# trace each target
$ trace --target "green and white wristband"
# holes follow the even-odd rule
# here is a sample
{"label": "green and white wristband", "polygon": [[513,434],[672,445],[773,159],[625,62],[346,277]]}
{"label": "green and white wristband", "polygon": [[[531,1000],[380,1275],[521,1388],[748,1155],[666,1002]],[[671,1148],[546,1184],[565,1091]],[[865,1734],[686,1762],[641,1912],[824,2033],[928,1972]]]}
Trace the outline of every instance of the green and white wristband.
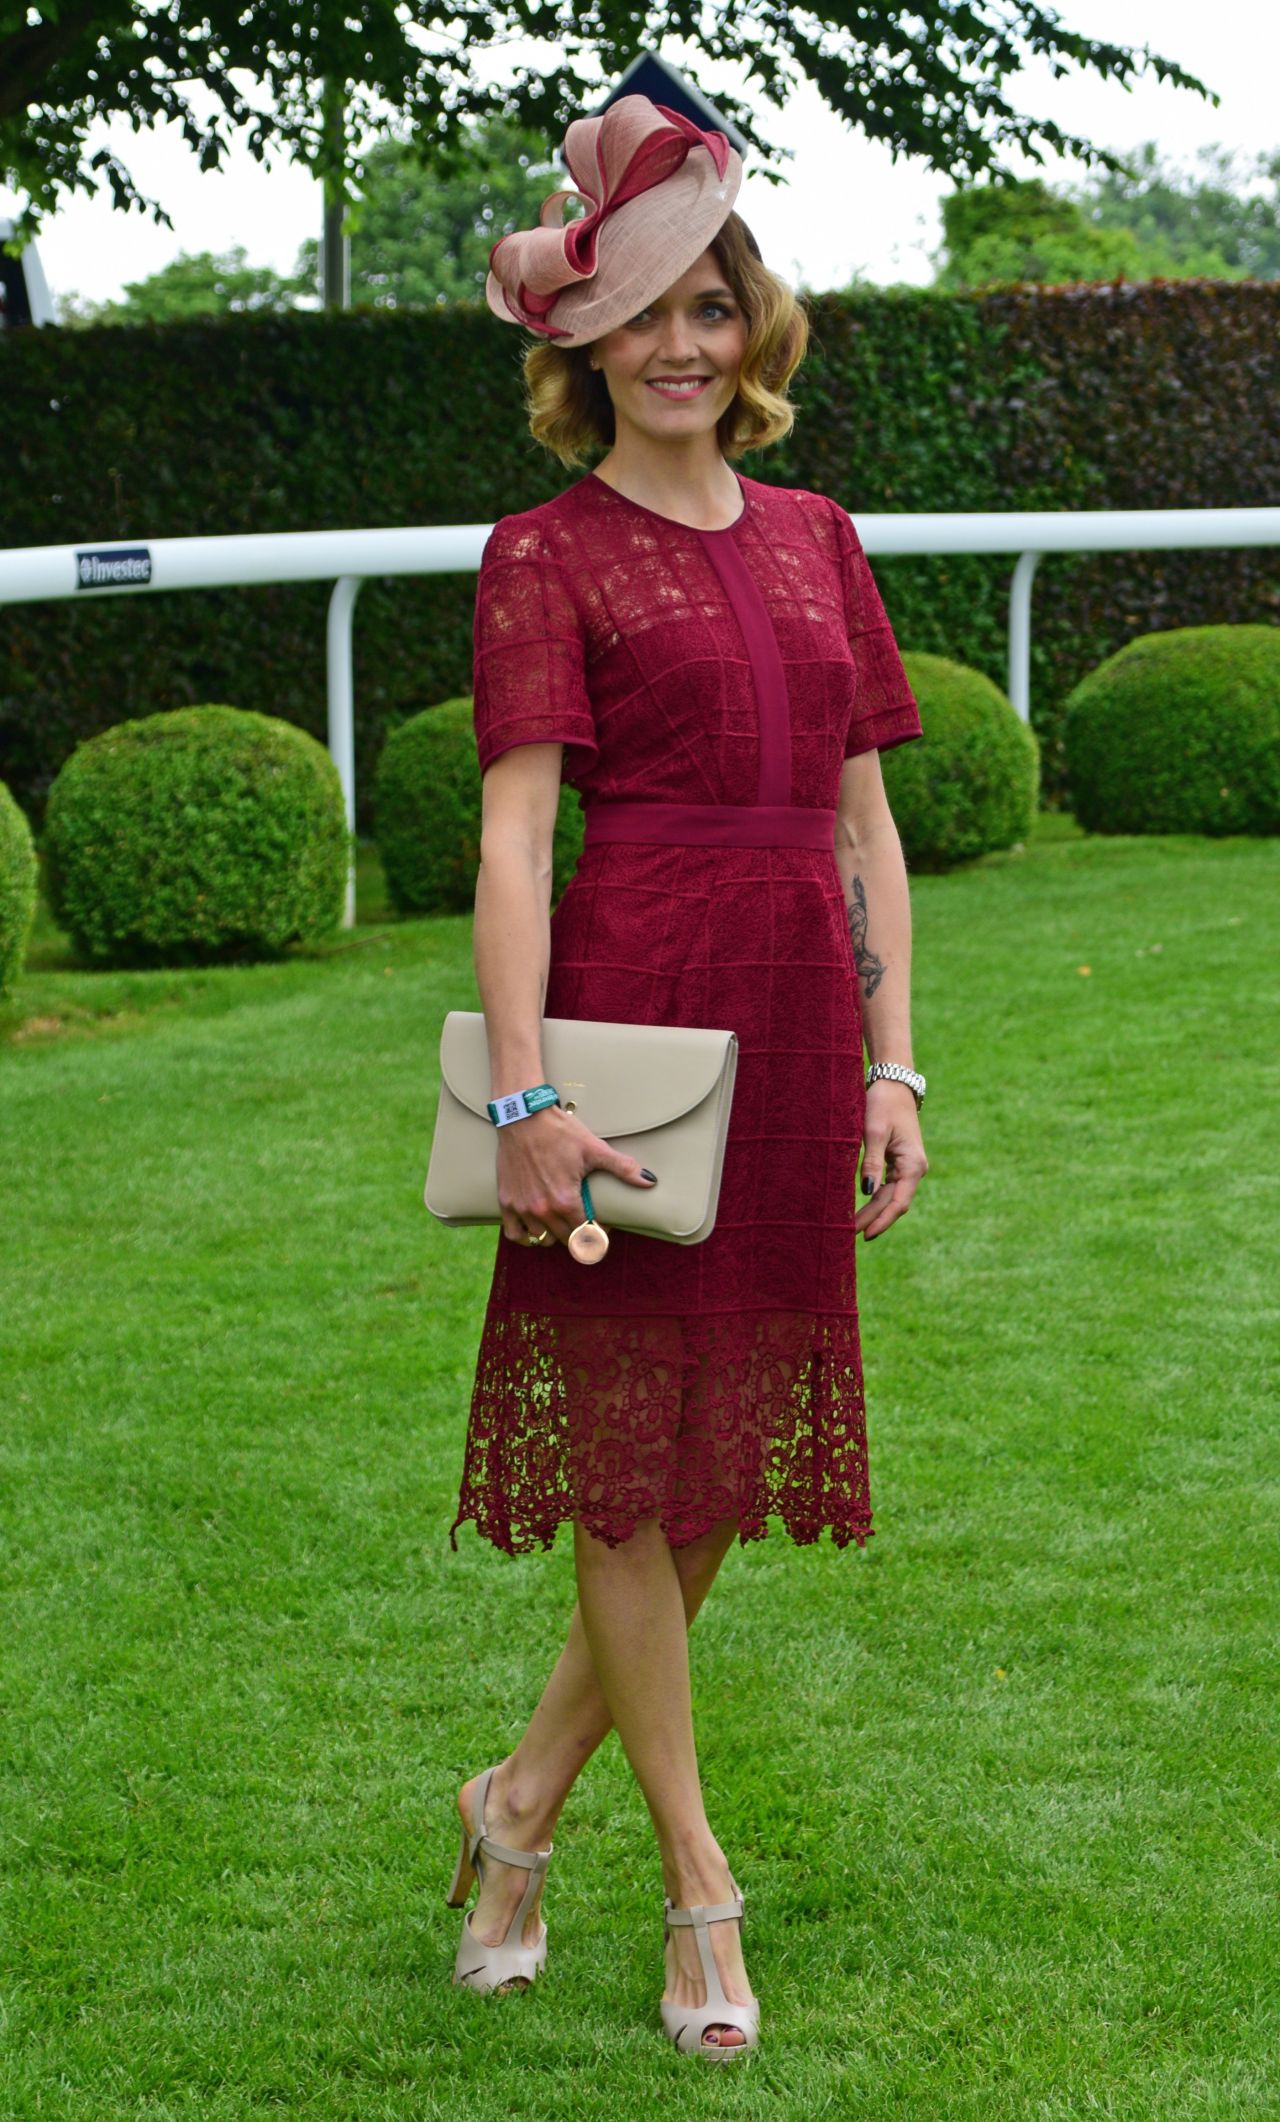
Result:
{"label": "green and white wristband", "polygon": [[558,1094],[554,1086],[544,1083],[487,1103],[487,1110],[492,1123],[500,1127],[530,1116],[550,1105],[559,1105]]}

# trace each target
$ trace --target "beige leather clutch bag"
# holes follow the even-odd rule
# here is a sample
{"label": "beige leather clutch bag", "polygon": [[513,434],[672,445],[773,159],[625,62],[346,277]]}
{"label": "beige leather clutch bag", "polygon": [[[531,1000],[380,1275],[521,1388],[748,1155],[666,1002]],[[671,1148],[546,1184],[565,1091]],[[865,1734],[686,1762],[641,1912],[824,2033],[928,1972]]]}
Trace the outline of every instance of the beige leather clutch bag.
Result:
{"label": "beige leather clutch bag", "polygon": [[[728,1030],[543,1018],[542,1051],[547,1080],[592,1131],[657,1174],[657,1186],[635,1186],[600,1168],[588,1173],[594,1209],[602,1224],[688,1245],[707,1238],[715,1221],[738,1052],[737,1034]],[[486,1111],[490,1090],[487,1037],[483,1012],[450,1011],[444,1020],[440,1049],[441,1085],[424,1199],[432,1214],[448,1225],[500,1222],[496,1178],[497,1132]]]}

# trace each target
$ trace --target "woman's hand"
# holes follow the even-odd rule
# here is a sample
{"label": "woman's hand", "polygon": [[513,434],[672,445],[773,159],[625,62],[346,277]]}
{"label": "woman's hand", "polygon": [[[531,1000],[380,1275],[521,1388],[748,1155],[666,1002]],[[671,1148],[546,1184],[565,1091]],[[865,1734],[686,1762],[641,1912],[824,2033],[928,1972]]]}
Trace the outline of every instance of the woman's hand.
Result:
{"label": "woman's hand", "polygon": [[537,1234],[546,1231],[562,1243],[585,1220],[580,1181],[593,1169],[603,1169],[644,1188],[656,1182],[633,1157],[615,1150],[563,1107],[548,1105],[537,1113],[499,1129],[497,1153],[498,1195],[503,1233],[522,1245],[542,1241]]}
{"label": "woman's hand", "polygon": [[878,1078],[866,1091],[862,1169],[862,1189],[875,1195],[855,1214],[854,1229],[869,1240],[879,1235],[909,1209],[918,1184],[929,1169],[921,1135],[915,1096],[909,1085],[890,1078]]}

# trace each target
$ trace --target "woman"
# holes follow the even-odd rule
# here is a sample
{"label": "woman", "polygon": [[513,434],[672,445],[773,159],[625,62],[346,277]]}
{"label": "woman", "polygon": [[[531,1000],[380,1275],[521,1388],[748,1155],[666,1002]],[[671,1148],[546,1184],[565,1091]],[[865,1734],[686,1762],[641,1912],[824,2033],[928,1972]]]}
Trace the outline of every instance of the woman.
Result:
{"label": "woman", "polygon": [[[742,1897],[703,1809],[692,1725],[686,1633],[731,1542],[763,1537],[772,1511],[796,1541],[865,1542],[871,1531],[854,1275],[854,1235],[877,1236],[905,1211],[926,1168],[909,1036],[909,901],[901,847],[885,802],[877,751],[923,733],[872,577],[845,512],[824,496],[740,478],[728,460],[790,431],[785,387],[806,349],[805,317],[732,209],[742,165],[726,139],[634,95],[569,128],[564,150],[588,214],[563,226],[562,192],[545,201],[539,227],[495,244],[486,293],[494,313],[535,333],[524,359],[533,434],[570,467],[603,445],[600,463],[547,504],[499,520],[486,544],[477,591],[475,709],[484,802],[474,941],[495,1100],[543,1083],[542,1015],[735,1029],[740,1053],[715,1230],[695,1246],[615,1230],[605,1259],[585,1268],[565,1246],[582,1217],[582,1175],[600,1167],[642,1187],[663,1182],[552,1102],[499,1129],[496,1150],[502,1227],[476,1371],[458,1516],[508,1553],[526,1552],[572,1520],[578,1597],[562,1654],[514,1752],[461,1787],[462,1847],[450,1905],[482,1879],[459,1946],[454,1978],[485,1990],[528,1984],[546,1958],[540,1898],[555,1823],[579,1769],[614,1724],[654,1820],[668,1902],[663,2027],[680,2050],[726,2061],[756,2044],[759,2019],[740,1948]],[[552,837],[562,774],[582,795],[587,835],[576,872],[549,916]],[[865,1142],[863,1189],[876,1197],[854,1215],[857,1150]],[[862,1084],[863,1031],[873,1061],[894,1071]]]}

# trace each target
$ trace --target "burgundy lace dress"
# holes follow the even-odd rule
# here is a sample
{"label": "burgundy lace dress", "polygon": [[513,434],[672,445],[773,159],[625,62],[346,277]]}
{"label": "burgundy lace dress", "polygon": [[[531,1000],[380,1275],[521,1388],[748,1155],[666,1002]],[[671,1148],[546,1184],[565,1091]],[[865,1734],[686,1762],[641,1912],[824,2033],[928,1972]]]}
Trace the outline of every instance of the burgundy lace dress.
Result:
{"label": "burgundy lace dress", "polygon": [[[588,843],[552,915],[546,1015],[735,1029],[740,1055],[715,1226],[707,1240],[689,1247],[615,1229],[601,1264],[579,1265],[562,1245],[526,1246],[500,1233],[478,1353],[453,1543],[464,1521],[509,1554],[551,1546],[559,1525],[575,1517],[612,1546],[654,1515],[675,1547],[733,1515],[742,1543],[764,1536],[772,1513],[797,1542],[864,1543],[872,1530],[855,1278],[855,1181],[865,1102],[860,995],[832,832],[843,758],[922,736],[921,722],[870,569],[846,513],[823,495],[740,478],[745,509],[725,530],[694,530],[628,499],[590,472],[550,502],[498,521],[484,549],[475,609],[475,723],[480,767],[519,742],[562,741],[564,773],[586,808]],[[753,806],[728,822],[825,810],[816,845],[761,830],[756,844],[696,844],[681,838],[591,840],[593,806],[635,800],[659,806]]]}

